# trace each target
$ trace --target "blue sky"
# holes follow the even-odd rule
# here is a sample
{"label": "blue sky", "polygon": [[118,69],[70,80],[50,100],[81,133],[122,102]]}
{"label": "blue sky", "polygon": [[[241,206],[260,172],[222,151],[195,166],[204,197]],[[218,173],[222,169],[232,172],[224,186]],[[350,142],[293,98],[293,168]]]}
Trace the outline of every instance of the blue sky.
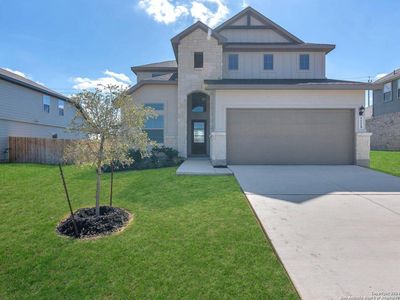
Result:
{"label": "blue sky", "polygon": [[81,0],[0,0],[0,66],[24,73],[28,77],[60,92],[67,94],[76,92],[76,88],[88,86],[101,82],[119,82],[132,85],[135,81],[135,76],[130,70],[130,66],[165,60],[175,59],[169,39],[198,19],[213,25],[237,13],[246,5],[250,5],[304,41],[322,43],[334,43],[338,47],[327,56],[327,77],[332,78],[364,81],[379,74],[389,72],[400,66],[400,49],[398,20],[400,12],[400,0],[231,0]]}

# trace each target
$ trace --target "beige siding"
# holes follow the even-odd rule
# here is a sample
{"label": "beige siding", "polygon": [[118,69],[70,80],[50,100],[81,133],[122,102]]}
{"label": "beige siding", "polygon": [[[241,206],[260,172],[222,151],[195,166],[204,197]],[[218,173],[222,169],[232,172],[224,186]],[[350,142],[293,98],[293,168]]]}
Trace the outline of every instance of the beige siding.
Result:
{"label": "beige siding", "polygon": [[225,29],[221,31],[220,30],[220,34],[227,38],[228,42],[253,42],[274,43],[290,43],[287,39],[279,34],[273,30],[269,29]]}
{"label": "beige siding", "polygon": [[0,80],[0,119],[17,121],[53,126],[65,127],[69,125],[75,114],[75,109],[65,101],[64,106],[65,111],[64,116],[59,116],[58,111],[58,99],[51,96],[50,113],[43,112],[43,94],[39,92],[2,80]]}
{"label": "beige siding", "polygon": [[[325,78],[325,54],[322,52],[310,52],[310,69],[306,71],[302,70],[299,70],[299,55],[304,52],[223,52],[223,78],[232,79],[254,78],[258,79],[262,78],[271,79],[318,79]],[[228,70],[228,55],[231,53],[235,53],[239,54],[239,70]],[[264,70],[263,55],[268,53],[274,55],[274,70]]]}
{"label": "beige siding", "polygon": [[164,137],[165,145],[177,149],[177,85],[144,85],[133,93],[132,95],[134,103],[138,104],[153,103],[164,103]]}
{"label": "beige siding", "polygon": [[69,125],[75,114],[75,109],[68,103],[64,101],[64,116],[59,116],[58,111],[58,99],[50,96],[50,113],[43,112],[43,94],[41,93],[0,79],[0,160],[6,159],[3,149],[8,148],[8,137],[10,136],[51,138],[52,134],[57,134],[59,138],[63,138],[67,139],[74,138],[79,138],[79,136],[65,130]]}

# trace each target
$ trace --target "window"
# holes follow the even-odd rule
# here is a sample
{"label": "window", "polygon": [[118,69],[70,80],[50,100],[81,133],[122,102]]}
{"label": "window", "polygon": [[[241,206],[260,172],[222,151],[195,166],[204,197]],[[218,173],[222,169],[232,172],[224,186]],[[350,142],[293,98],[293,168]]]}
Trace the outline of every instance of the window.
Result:
{"label": "window", "polygon": [[239,55],[237,54],[229,54],[228,57],[228,69],[231,70],[238,70],[239,66]]}
{"label": "window", "polygon": [[153,109],[159,114],[154,118],[148,119],[146,122],[145,127],[145,131],[147,132],[149,139],[156,142],[160,144],[164,143],[164,104],[162,103],[148,103],[144,105],[144,107]]}
{"label": "window", "polygon": [[64,116],[64,101],[62,100],[58,100],[58,110],[59,116]]}
{"label": "window", "polygon": [[195,113],[202,113],[206,112],[206,106],[207,100],[206,95],[198,93],[192,95],[192,106],[191,111]]}
{"label": "window", "polygon": [[385,84],[384,85],[383,94],[383,98],[384,102],[388,102],[392,101],[392,83],[390,82]]}
{"label": "window", "polygon": [[46,95],[43,95],[43,111],[47,113],[50,113],[50,97]]}
{"label": "window", "polygon": [[400,101],[400,79],[398,79],[397,82],[397,97]]}
{"label": "window", "polygon": [[274,66],[273,65],[273,54],[264,54],[264,70],[273,70]]}
{"label": "window", "polygon": [[203,52],[195,52],[194,55],[194,68],[203,68]]}
{"label": "window", "polygon": [[300,54],[299,61],[299,66],[300,70],[309,70],[309,54]]}

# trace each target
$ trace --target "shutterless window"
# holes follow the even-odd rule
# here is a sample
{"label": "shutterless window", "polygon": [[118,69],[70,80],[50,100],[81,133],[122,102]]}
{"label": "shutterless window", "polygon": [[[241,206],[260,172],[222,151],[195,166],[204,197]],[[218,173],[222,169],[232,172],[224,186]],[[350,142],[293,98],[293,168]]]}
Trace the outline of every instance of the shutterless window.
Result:
{"label": "shutterless window", "polygon": [[193,94],[192,99],[192,112],[197,113],[201,113],[206,112],[206,107],[207,99],[205,95],[201,94]]}
{"label": "shutterless window", "polygon": [[273,70],[274,66],[273,61],[273,54],[264,54],[264,70]]}
{"label": "shutterless window", "polygon": [[398,79],[397,82],[397,97],[400,101],[400,79]]}
{"label": "shutterless window", "polygon": [[383,98],[384,102],[388,102],[392,101],[392,84],[391,82],[384,84],[383,94]]}
{"label": "shutterless window", "polygon": [[229,54],[228,57],[228,69],[231,70],[238,70],[239,66],[239,55],[237,54]]}
{"label": "shutterless window", "polygon": [[59,116],[64,116],[64,106],[65,102],[62,100],[58,100],[58,110]]}
{"label": "shutterless window", "polygon": [[154,141],[160,144],[164,143],[164,104],[162,103],[150,103],[143,105],[148,108],[152,108],[156,111],[158,115],[154,118],[148,119],[145,124],[145,130],[150,140]]}
{"label": "shutterless window", "polygon": [[50,97],[46,95],[43,95],[43,111],[47,113],[50,113]]}
{"label": "shutterless window", "polygon": [[194,55],[194,68],[203,68],[203,52],[195,52]]}
{"label": "shutterless window", "polygon": [[299,60],[299,64],[300,70],[309,70],[309,54],[300,54]]}

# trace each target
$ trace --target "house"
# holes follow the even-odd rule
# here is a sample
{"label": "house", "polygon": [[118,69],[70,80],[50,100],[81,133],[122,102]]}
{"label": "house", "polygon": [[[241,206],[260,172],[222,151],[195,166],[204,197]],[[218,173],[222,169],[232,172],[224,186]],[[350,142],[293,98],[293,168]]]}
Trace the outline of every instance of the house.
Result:
{"label": "house", "polygon": [[8,136],[25,137],[52,138],[61,138],[65,139],[78,138],[77,134],[71,132],[67,132],[66,129],[75,115],[75,108],[70,102],[68,98],[42,85],[16,74],[0,68],[0,161],[8,161]]}
{"label": "house", "polygon": [[367,129],[373,134],[371,138],[371,148],[375,150],[400,150],[400,68],[373,82],[377,85],[381,85],[382,87],[373,91],[373,108],[372,119],[367,120]]}
{"label": "house", "polygon": [[332,44],[306,43],[252,8],[248,7],[213,30],[199,21],[170,39],[176,60],[131,67],[137,77],[138,83],[129,90],[135,103],[154,108],[159,114],[158,118],[147,121],[146,128],[150,138],[164,145],[177,149],[183,157],[209,157],[214,166],[225,166],[229,164],[355,164],[365,166],[369,164],[370,136],[366,131],[363,117],[365,90],[373,89],[374,85],[360,82],[326,79],[325,68],[326,55],[336,47]]}

